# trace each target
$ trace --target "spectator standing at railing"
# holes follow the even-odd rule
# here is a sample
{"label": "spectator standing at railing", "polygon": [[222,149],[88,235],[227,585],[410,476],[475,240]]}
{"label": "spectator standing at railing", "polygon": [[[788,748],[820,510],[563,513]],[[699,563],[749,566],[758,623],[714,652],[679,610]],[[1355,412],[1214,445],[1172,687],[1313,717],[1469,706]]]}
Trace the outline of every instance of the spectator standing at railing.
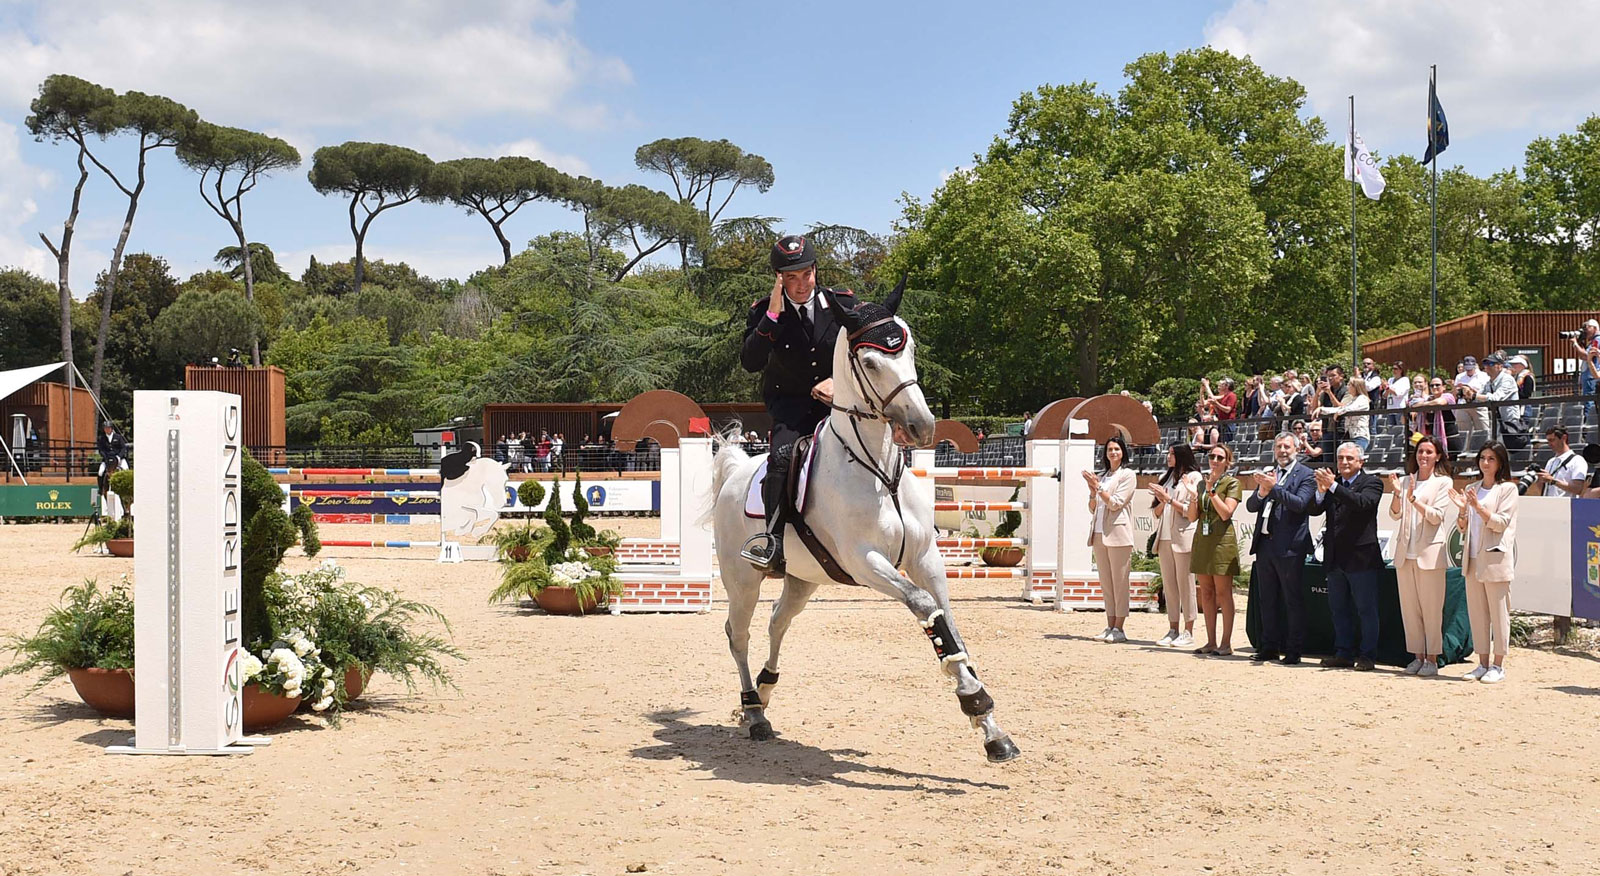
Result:
{"label": "spectator standing at railing", "polygon": [[536,457],[536,440],[523,431],[520,438],[520,446],[522,454],[522,470],[526,473],[533,473]]}
{"label": "spectator standing at railing", "polygon": [[1418,431],[1426,435],[1438,438],[1449,453],[1460,452],[1460,436],[1455,411],[1440,408],[1456,404],[1456,397],[1447,390],[1444,378],[1434,377],[1427,382],[1427,397],[1420,400],[1414,399],[1411,407],[1426,409],[1418,415]]}
{"label": "spectator standing at railing", "polygon": [[1587,398],[1584,404],[1585,417],[1591,416],[1594,411],[1594,403],[1592,399],[1600,382],[1600,323],[1592,318],[1584,323],[1580,336],[1571,341],[1573,347],[1584,364],[1578,371],[1578,392]]}
{"label": "spectator standing at railing", "polygon": [[[1482,400],[1494,402],[1518,401],[1518,392],[1515,380],[1496,353],[1484,358],[1484,365],[1489,375],[1488,386],[1480,396]],[[1496,409],[1501,439],[1508,449],[1522,449],[1529,445],[1528,429],[1523,419],[1523,409],[1521,405],[1503,404]]]}
{"label": "spectator standing at railing", "polygon": [[[1508,367],[1517,386],[1518,398],[1524,400],[1532,398],[1537,390],[1536,379],[1530,369],[1529,362],[1525,356],[1519,354],[1511,357],[1508,361]],[[1526,409],[1524,408],[1524,416],[1526,419]]]}
{"label": "spectator standing at railing", "polygon": [[[1404,363],[1398,361],[1391,366],[1391,376],[1384,384],[1381,397],[1385,402],[1384,406],[1392,412],[1388,418],[1390,427],[1398,429],[1405,423],[1405,414],[1396,412],[1406,407],[1411,393],[1412,381],[1406,376]],[[1373,396],[1373,404],[1375,407],[1379,396]]]}
{"label": "spectator standing at railing", "polygon": [[564,433],[557,432],[552,438],[552,462],[554,466],[563,469],[565,468],[564,455],[565,444]]}
{"label": "spectator standing at railing", "polygon": [[1369,398],[1381,398],[1381,391],[1386,381],[1380,373],[1374,361],[1369,357],[1364,357],[1362,363],[1362,371],[1360,379],[1364,382]]}
{"label": "spectator standing at railing", "polygon": [[[1458,388],[1454,394],[1459,402],[1470,402],[1480,400],[1487,389],[1490,379],[1489,375],[1479,368],[1476,358],[1472,356],[1465,356],[1462,361],[1462,370],[1454,377],[1454,385]],[[1471,429],[1486,432],[1490,429],[1489,413],[1487,408],[1480,407],[1466,409],[1458,412],[1458,417]],[[1466,392],[1459,388],[1470,388],[1471,392]],[[1458,452],[1460,448],[1452,448],[1452,452]]]}
{"label": "spectator standing at railing", "polygon": [[1223,377],[1220,382],[1221,393],[1213,392],[1209,377],[1202,377],[1202,400],[1213,417],[1218,421],[1222,441],[1227,442],[1233,440],[1234,426],[1232,422],[1238,417],[1239,405],[1238,397],[1234,390],[1234,380],[1229,377]]}
{"label": "spectator standing at railing", "polygon": [[1346,381],[1346,394],[1343,402],[1330,408],[1323,408],[1321,413],[1331,413],[1335,415],[1335,422],[1340,424],[1342,432],[1349,441],[1358,445],[1364,455],[1370,444],[1370,417],[1366,415],[1371,406],[1365,379]]}
{"label": "spectator standing at railing", "polygon": [[1546,463],[1543,471],[1538,474],[1535,485],[1541,489],[1537,495],[1560,498],[1572,498],[1582,494],[1588,474],[1588,465],[1585,459],[1568,445],[1568,430],[1560,423],[1549,426],[1545,431],[1545,436],[1551,452],[1551,457]]}

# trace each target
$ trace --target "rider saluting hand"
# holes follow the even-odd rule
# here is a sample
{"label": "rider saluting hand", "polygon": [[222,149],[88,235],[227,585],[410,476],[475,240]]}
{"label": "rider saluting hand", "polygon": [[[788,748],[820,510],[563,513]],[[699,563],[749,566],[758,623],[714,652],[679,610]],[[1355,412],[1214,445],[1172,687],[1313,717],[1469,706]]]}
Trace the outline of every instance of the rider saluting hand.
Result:
{"label": "rider saluting hand", "polygon": [[[793,235],[780,238],[772,247],[769,262],[776,275],[771,294],[754,302],[748,312],[740,363],[747,371],[762,373],[762,397],[773,422],[767,475],[761,487],[767,520],[766,531],[750,539],[741,554],[759,568],[778,572],[783,566],[781,498],[796,438],[810,434],[827,417],[832,396],[833,353],[840,325],[816,285],[816,252],[808,239]],[[830,289],[839,306],[855,307],[855,296],[849,289]]]}

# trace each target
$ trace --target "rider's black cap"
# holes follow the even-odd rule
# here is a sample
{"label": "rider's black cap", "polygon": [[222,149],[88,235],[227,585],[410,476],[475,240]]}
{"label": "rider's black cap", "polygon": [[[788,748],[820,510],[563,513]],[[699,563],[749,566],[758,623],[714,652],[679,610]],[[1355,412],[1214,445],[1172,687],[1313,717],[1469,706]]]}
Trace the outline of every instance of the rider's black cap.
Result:
{"label": "rider's black cap", "polygon": [[814,265],[817,259],[812,243],[803,236],[789,235],[779,239],[772,247],[769,262],[772,269],[778,272],[800,270]]}

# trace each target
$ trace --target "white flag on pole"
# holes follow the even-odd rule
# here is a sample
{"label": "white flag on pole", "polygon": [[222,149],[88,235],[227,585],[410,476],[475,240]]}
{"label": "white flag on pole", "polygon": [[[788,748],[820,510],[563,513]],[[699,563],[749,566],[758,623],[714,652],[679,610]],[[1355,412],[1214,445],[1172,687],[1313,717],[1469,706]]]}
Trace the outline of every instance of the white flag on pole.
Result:
{"label": "white flag on pole", "polygon": [[1385,189],[1386,184],[1381,172],[1359,133],[1353,133],[1355,161],[1352,166],[1351,145],[1347,142],[1344,157],[1344,179],[1359,181],[1364,194],[1370,199],[1377,200]]}

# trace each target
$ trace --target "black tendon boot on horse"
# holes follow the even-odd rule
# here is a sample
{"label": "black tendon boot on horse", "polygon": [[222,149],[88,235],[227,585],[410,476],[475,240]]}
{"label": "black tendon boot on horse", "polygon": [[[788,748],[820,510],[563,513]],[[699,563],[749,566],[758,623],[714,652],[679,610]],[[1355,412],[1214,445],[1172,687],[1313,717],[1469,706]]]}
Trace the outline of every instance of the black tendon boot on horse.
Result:
{"label": "black tendon boot on horse", "polygon": [[772,449],[769,456],[767,473],[762,484],[762,496],[766,519],[766,529],[747,540],[740,555],[757,568],[779,576],[785,573],[782,539],[784,520],[783,496],[793,454],[793,443]]}

